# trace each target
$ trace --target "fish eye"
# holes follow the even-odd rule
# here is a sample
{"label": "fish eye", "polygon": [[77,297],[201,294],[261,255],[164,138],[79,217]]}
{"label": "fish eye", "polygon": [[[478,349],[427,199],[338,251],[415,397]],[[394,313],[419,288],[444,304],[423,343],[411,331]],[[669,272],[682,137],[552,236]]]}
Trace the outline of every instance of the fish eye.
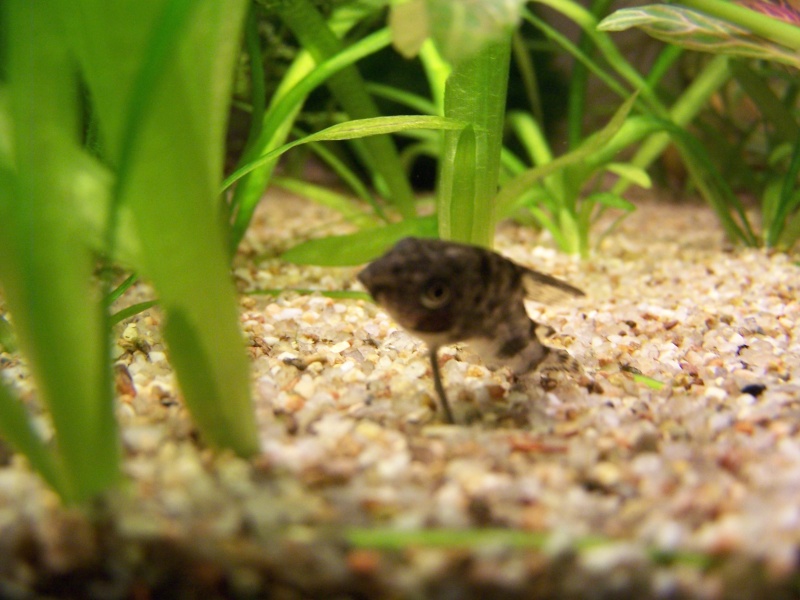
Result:
{"label": "fish eye", "polygon": [[435,309],[444,306],[450,299],[451,294],[449,286],[444,282],[440,280],[433,280],[427,284],[420,298],[422,305],[430,309]]}

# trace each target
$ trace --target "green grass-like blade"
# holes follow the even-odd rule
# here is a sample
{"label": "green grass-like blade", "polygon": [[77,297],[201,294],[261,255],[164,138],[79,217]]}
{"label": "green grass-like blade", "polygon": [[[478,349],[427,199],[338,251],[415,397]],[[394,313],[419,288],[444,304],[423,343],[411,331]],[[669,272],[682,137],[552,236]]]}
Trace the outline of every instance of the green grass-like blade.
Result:
{"label": "green grass-like blade", "polygon": [[326,266],[351,266],[365,263],[378,257],[391,246],[404,237],[411,236],[436,238],[437,234],[437,221],[435,216],[413,218],[376,228],[363,230],[353,234],[321,238],[302,243],[281,254],[281,259],[297,264],[310,264]]}
{"label": "green grass-like blade", "polygon": [[[495,546],[518,550],[544,551],[553,534],[542,532],[536,532],[494,528],[468,529],[444,529],[400,530],[384,528],[350,528],[345,533],[345,539],[352,547],[388,551],[401,551],[416,547],[440,548],[457,550],[466,548],[479,549]],[[651,561],[658,564],[680,564],[703,570],[712,566],[717,559],[712,556],[692,551],[676,551],[672,552],[650,547],[645,550]],[[583,536],[573,540],[573,547],[579,552],[589,552],[595,549],[613,546],[618,540],[597,536]]]}
{"label": "green grass-like blade", "polygon": [[[346,68],[350,67],[359,60],[388,46],[391,40],[387,30],[380,30],[359,40],[346,48],[315,65],[309,53],[303,52],[297,57],[288,70],[275,93],[263,117],[258,136],[247,148],[242,157],[238,170],[283,145],[292,129],[294,121],[309,93]],[[275,160],[267,160],[242,175],[231,202],[231,210],[236,214],[231,233],[231,245],[234,250],[239,244],[269,181],[275,164]]]}
{"label": "green grass-like blade", "polygon": [[[101,131],[122,178],[117,187],[118,200],[130,210],[142,243],[142,260],[136,269],[153,282],[166,318],[165,337],[185,399],[205,438],[214,445],[228,447],[243,455],[254,453],[259,445],[250,402],[248,366],[239,328],[236,298],[229,272],[227,248],[219,222],[217,201],[223,154],[223,141],[234,59],[246,9],[245,0],[233,0],[223,4],[210,0],[156,0],[108,5],[100,0],[81,0],[81,10],[65,11],[64,20],[69,22],[78,47],[105,47],[105,54],[81,53],[79,58],[100,117]],[[191,358],[202,361],[204,373],[191,366]]]}
{"label": "green grass-like blade", "polygon": [[25,424],[24,411],[8,393],[3,395],[2,425],[19,450],[27,453],[33,464],[66,501],[82,501],[106,489],[118,476],[118,449],[110,383],[102,310],[92,278],[94,262],[88,243],[72,217],[82,188],[73,184],[85,174],[83,156],[77,140],[78,123],[77,88],[66,40],[52,13],[53,5],[16,0],[2,5],[4,23],[9,23],[8,78],[11,112],[14,124],[13,150],[16,170],[4,173],[0,193],[0,276],[21,349],[30,363],[42,404],[48,407],[56,434],[55,454],[46,459],[47,451]]}
{"label": "green grass-like blade", "polygon": [[528,170],[516,176],[502,187],[495,200],[498,212],[505,213],[510,205],[529,188],[548,176],[561,170],[568,166],[582,163],[609,143],[620,130],[636,100],[636,95],[633,95],[623,103],[609,122],[603,129],[585,141],[580,147],[545,164]]}
{"label": "green grass-like blade", "polygon": [[663,382],[658,380],[642,374],[640,373],[632,373],[632,378],[638,383],[640,383],[654,390],[659,391],[663,389],[667,385]]}
{"label": "green grass-like blade", "polygon": [[295,294],[303,296],[317,294],[321,296],[333,299],[341,299],[373,301],[372,297],[368,293],[354,290],[325,290],[298,288],[270,288],[268,289],[260,289],[248,290],[243,294],[254,295],[279,296],[285,294]]}
{"label": "green grass-like blade", "polygon": [[[477,147],[475,131],[471,126],[467,126],[459,133],[453,163],[453,175],[452,194],[454,199],[476,199],[476,185],[475,178],[477,155]],[[449,239],[469,243],[474,237],[475,215],[473,210],[464,210],[461,204],[454,201],[451,205],[451,211],[449,215],[439,215],[440,222],[447,220],[450,225]]]}
{"label": "green grass-like blade", "polygon": [[151,300],[134,304],[123,309],[109,316],[108,320],[111,327],[125,320],[159,304],[158,300]]}
{"label": "green grass-like blade", "polygon": [[283,145],[236,170],[223,181],[222,186],[223,191],[245,175],[262,166],[274,161],[287,151],[299,145],[313,142],[337,140],[346,140],[416,129],[460,130],[464,124],[457,120],[434,116],[420,116],[404,116],[382,117],[354,120],[331,126],[321,131]]}
{"label": "green grass-like blade", "polygon": [[34,429],[29,417],[19,400],[0,382],[0,434],[18,452],[22,453],[41,477],[57,492],[64,498],[70,498],[70,491],[68,485],[64,480],[66,472],[63,465],[59,464],[55,454],[45,444]]}
{"label": "green grass-like blade", "polygon": [[[392,139],[382,135],[364,140],[365,151],[361,155],[375,179],[376,187],[380,189],[382,183],[388,193],[389,199],[404,217],[412,217],[415,213],[413,192],[404,172]],[[289,2],[282,2],[276,7],[281,18],[307,51],[320,63],[342,51],[344,45],[310,0],[293,0]],[[365,83],[354,66],[348,66],[331,77],[326,83],[338,102],[351,119],[364,119],[378,117],[380,112],[367,90]],[[364,5],[364,18],[376,8]]]}

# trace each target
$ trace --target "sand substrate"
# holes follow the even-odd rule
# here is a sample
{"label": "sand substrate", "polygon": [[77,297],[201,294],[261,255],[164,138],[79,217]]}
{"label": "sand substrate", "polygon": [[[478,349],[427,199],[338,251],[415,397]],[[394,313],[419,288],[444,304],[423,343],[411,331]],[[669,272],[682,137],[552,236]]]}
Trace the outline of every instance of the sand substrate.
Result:
{"label": "sand substrate", "polygon": [[[445,348],[439,359],[459,426],[439,422],[425,348],[370,302],[288,293],[275,297],[248,293],[261,288],[358,289],[354,270],[291,266],[274,257],[297,240],[342,229],[330,212],[273,191],[263,206],[233,270],[241,295],[241,318],[252,366],[254,404],[261,435],[261,454],[249,461],[210,451],[199,439],[182,403],[158,329],[162,316],[153,309],[118,327],[118,361],[132,377],[128,386],[119,366],[119,414],[125,478],[123,485],[91,510],[64,509],[20,458],[6,452],[0,470],[0,597],[189,598],[405,597],[409,598],[546,597],[728,598],[796,596],[800,523],[800,270],[790,255],[729,247],[707,207],[645,203],[584,263],[557,253],[542,235],[507,223],[500,228],[496,248],[513,260],[568,280],[587,292],[587,297],[558,306],[529,305],[531,316],[555,329],[550,344],[567,349],[584,367],[586,376],[514,382],[506,370],[488,371],[466,346]],[[2,374],[36,410],[32,384],[19,356],[2,354]],[[153,297],[144,283],[124,297],[119,306]]]}

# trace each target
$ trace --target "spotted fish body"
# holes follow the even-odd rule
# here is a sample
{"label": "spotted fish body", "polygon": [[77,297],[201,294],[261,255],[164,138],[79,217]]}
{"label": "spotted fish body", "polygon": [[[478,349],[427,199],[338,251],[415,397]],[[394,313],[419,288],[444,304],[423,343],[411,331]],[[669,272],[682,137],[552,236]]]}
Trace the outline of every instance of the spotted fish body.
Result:
{"label": "spotted fish body", "polygon": [[447,420],[453,420],[441,383],[436,355],[439,347],[458,342],[468,342],[490,368],[506,364],[518,375],[532,371],[554,352],[540,342],[536,331],[539,325],[528,317],[524,304],[525,298],[547,303],[557,302],[569,297],[584,295],[580,290],[556,278],[542,274],[517,264],[494,252],[474,246],[432,239],[406,238],[397,243],[392,249],[361,272],[358,277],[373,297],[400,325],[426,342],[430,350],[434,379]]}

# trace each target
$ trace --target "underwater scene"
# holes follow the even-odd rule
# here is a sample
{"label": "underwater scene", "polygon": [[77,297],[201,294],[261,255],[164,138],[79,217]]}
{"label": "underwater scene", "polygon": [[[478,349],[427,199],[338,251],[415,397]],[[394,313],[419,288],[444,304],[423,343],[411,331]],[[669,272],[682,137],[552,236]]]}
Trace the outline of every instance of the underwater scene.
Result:
{"label": "underwater scene", "polygon": [[8,0],[0,5],[0,598],[282,598],[794,598],[800,593],[800,55],[800,5],[793,0],[684,0],[674,3],[554,0],[142,0]]}

